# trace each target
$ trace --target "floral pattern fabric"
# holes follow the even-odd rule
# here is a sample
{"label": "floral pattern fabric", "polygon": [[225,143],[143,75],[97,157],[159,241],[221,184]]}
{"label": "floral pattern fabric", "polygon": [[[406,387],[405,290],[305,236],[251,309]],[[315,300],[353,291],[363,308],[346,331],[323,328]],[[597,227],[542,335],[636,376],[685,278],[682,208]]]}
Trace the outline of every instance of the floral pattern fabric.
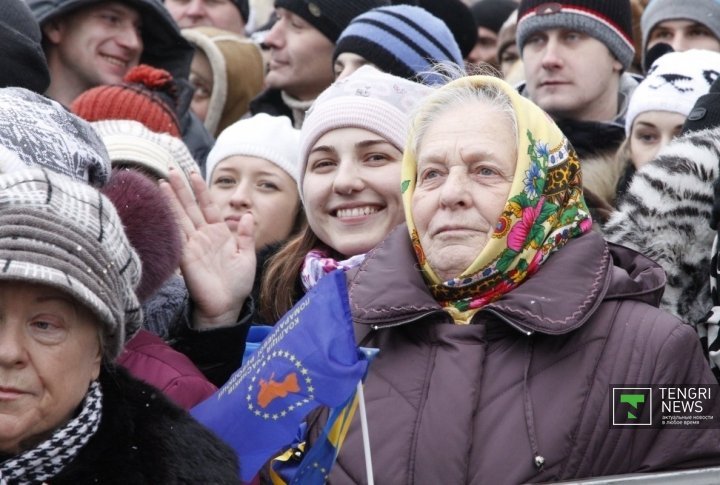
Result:
{"label": "floral pattern fabric", "polygon": [[[415,186],[417,162],[411,149],[406,150],[402,170],[402,189],[407,223],[417,259],[434,296],[458,323],[466,323],[477,310],[501,297],[536,272],[543,262],[570,239],[589,231],[593,224],[583,197],[580,163],[574,150],[560,130],[544,111],[519,94],[504,81],[489,76],[473,76],[454,81],[445,88],[457,83],[469,83],[477,87],[490,83],[499,85],[511,100],[517,120],[518,132],[518,160],[508,199],[488,243],[475,260],[460,276],[448,281],[441,281],[427,262],[412,216],[412,196]],[[407,147],[416,145],[412,131]]]}

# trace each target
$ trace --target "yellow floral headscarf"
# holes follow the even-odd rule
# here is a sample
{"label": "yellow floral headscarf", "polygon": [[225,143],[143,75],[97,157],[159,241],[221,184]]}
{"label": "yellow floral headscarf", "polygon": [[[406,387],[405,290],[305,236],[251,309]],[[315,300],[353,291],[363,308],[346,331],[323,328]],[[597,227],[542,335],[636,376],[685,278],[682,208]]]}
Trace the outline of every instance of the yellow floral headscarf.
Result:
{"label": "yellow floral headscarf", "polygon": [[591,218],[582,194],[580,163],[574,150],[560,130],[546,113],[529,100],[521,96],[509,85],[500,79],[488,76],[473,76],[459,79],[448,84],[427,98],[416,119],[421,118],[434,97],[443,91],[465,85],[479,87],[492,84],[501,88],[511,101],[517,119],[518,159],[507,202],[488,242],[470,266],[459,277],[442,282],[427,262],[412,215],[412,201],[417,174],[415,127],[411,128],[402,164],[402,193],[406,219],[416,256],[433,295],[458,323],[467,323],[475,312],[516,287],[536,271],[552,252],[563,246],[568,240],[590,230]]}

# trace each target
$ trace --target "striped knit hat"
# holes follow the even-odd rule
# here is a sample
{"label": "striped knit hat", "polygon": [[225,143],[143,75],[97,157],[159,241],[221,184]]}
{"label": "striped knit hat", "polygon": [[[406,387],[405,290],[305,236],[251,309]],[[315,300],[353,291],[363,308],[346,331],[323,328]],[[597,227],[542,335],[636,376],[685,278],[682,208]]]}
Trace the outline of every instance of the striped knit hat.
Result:
{"label": "striped knit hat", "polygon": [[275,0],[275,7],[285,9],[301,17],[335,44],[340,34],[347,26],[353,18],[373,8],[389,4],[388,0]]}
{"label": "striped knit hat", "polygon": [[96,189],[82,182],[41,169],[27,169],[0,175],[0,277],[1,281],[20,281],[50,286],[66,292],[90,310],[98,319],[102,329],[104,346],[103,355],[106,360],[113,360],[120,352],[126,337],[132,336],[142,323],[142,312],[134,290],[140,281],[141,263],[124,232],[123,225],[112,203]]}
{"label": "striped knit hat", "polygon": [[340,35],[333,56],[333,62],[341,53],[348,52],[359,55],[385,72],[408,79],[420,79],[427,84],[440,84],[444,81],[437,74],[430,72],[434,63],[448,61],[462,66],[463,59],[456,41],[446,24],[423,8],[406,5],[393,6],[376,8],[356,17]]}
{"label": "striped knit hat", "polygon": [[544,0],[522,0],[519,8],[517,28],[517,42],[519,51],[522,55],[523,48],[526,41],[531,35],[537,32],[557,28],[562,28],[582,32],[602,42],[626,69],[630,66],[635,53],[632,34],[632,15],[629,0],[567,0],[560,2],[548,2]]}

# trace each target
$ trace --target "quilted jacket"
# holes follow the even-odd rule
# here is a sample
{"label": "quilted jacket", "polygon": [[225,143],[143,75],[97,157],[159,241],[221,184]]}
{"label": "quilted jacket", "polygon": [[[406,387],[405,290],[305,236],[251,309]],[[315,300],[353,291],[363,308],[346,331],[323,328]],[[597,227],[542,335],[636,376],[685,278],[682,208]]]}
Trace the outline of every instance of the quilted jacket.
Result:
{"label": "quilted jacket", "polygon": [[[658,265],[628,248],[608,244],[595,232],[574,239],[550,257],[536,273],[517,288],[475,314],[470,325],[455,325],[431,296],[418,269],[404,224],[378,246],[360,267],[348,273],[348,288],[357,338],[364,345],[381,349],[370,368],[365,386],[370,442],[376,484],[512,484],[715,465],[720,464],[720,429],[610,428],[610,385],[669,384],[708,384],[715,383],[693,328],[657,307],[666,278]],[[366,483],[365,465],[359,420],[357,414],[328,481],[333,484]],[[323,426],[324,412],[310,420],[310,444]]]}

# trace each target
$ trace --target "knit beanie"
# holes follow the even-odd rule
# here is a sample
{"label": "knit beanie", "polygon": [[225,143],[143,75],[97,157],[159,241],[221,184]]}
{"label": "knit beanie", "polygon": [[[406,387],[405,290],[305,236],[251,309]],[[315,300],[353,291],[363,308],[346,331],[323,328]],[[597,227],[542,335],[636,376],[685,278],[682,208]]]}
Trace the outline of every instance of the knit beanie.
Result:
{"label": "knit beanie", "polygon": [[45,56],[41,45],[42,35],[38,24],[24,0],[4,0],[0,5],[0,44],[3,49],[3,56],[0,62],[0,87],[22,87],[42,94],[46,91],[50,83],[50,75]]}
{"label": "knit beanie", "polygon": [[207,158],[207,182],[211,182],[212,173],[219,162],[231,156],[247,156],[260,158],[268,161],[278,166],[296,181],[298,180],[298,155],[300,131],[294,128],[289,118],[284,116],[272,116],[264,113],[260,113],[252,117],[238,121],[227,128],[221,133]]}
{"label": "knit beanie", "polygon": [[157,133],[150,130],[140,122],[132,120],[104,120],[90,123],[100,136],[108,152],[113,167],[120,166],[133,166],[143,169],[158,178],[166,179],[169,175],[169,168],[176,168],[184,175],[187,183],[192,172],[200,173],[200,169],[186,146],[180,139],[164,133]]}
{"label": "knit beanie", "polygon": [[319,31],[335,45],[340,34],[347,26],[353,18],[373,8],[389,4],[388,0],[275,0],[275,7],[285,9],[301,17]]}
{"label": "knit beanie", "polygon": [[160,133],[166,133],[179,138],[181,133],[179,121],[175,112],[177,91],[171,74],[167,71],[140,64],[129,71],[121,84],[104,85],[89,89],[80,95],[72,102],[70,109],[79,116],[89,121],[97,121],[111,119],[123,119],[139,121],[151,130]]}
{"label": "knit beanie", "polygon": [[[461,55],[463,59],[467,57],[474,47],[477,40],[477,28],[469,7],[460,0],[417,0],[412,3],[423,8],[444,22],[452,33],[460,49]],[[400,3],[410,3],[406,1],[399,2]]]}
{"label": "knit beanie", "polygon": [[449,61],[458,65],[463,65],[463,59],[454,37],[445,23],[422,8],[405,5],[376,8],[356,17],[340,35],[333,56],[333,61],[344,52],[354,53],[362,57],[382,71],[408,79],[419,79],[428,84],[442,84],[445,80],[431,71],[434,63]]}
{"label": "knit beanie", "polygon": [[549,3],[544,0],[522,0],[518,12],[517,36],[518,50],[522,53],[525,42],[533,34],[537,32],[557,28],[562,28],[584,33],[602,42],[622,65],[625,70],[632,64],[635,51],[632,34],[632,15],[629,0],[570,0]]}
{"label": "knit beanie", "polygon": [[716,38],[720,39],[720,0],[694,0],[690,1],[666,0],[651,0],[643,12],[641,19],[642,43],[642,51],[644,56],[649,38],[652,31],[658,24],[668,20],[692,20],[707,27],[713,33]]}
{"label": "knit beanie", "polygon": [[41,167],[96,186],[101,186],[107,182],[110,172],[110,161],[106,150],[98,135],[87,122],[71,113],[58,103],[34,92],[22,88],[10,87],[0,89],[0,173],[23,170],[29,167]]}
{"label": "knit beanie", "polygon": [[142,312],[134,290],[140,280],[141,270],[140,260],[125,235],[122,223],[112,203],[96,189],[84,183],[41,169],[35,168],[0,175],[0,264],[4,270],[0,274],[1,281],[19,281],[50,286],[66,292],[90,310],[98,319],[102,329],[104,345],[103,354],[104,360],[113,360],[120,352],[126,337],[132,336],[142,323]]}
{"label": "knit beanie", "polygon": [[477,27],[483,27],[488,29],[497,34],[504,23],[513,11],[519,7],[517,0],[479,0],[470,7]]}
{"label": "knit beanie", "polygon": [[654,62],[643,81],[635,89],[629,102],[625,124],[626,133],[629,137],[636,116],[648,111],[667,111],[677,113],[687,117],[699,97],[707,93],[711,85],[720,75],[720,53],[705,50],[693,49],[688,51],[667,53]]}
{"label": "knit beanie", "polygon": [[260,49],[255,43],[236,34],[212,27],[197,27],[181,30],[182,35],[206,55],[212,68],[213,86],[204,125],[209,133],[216,136],[223,130],[248,112],[250,101],[262,91],[264,79],[264,63]]}
{"label": "knit beanie", "polygon": [[430,87],[382,72],[366,64],[346,78],[336,81],[319,95],[308,112],[302,128],[300,142],[300,155],[299,192],[302,197],[302,182],[310,151],[317,141],[327,132],[342,128],[361,128],[377,134],[401,151],[404,149],[408,131],[410,112],[432,91]]}

